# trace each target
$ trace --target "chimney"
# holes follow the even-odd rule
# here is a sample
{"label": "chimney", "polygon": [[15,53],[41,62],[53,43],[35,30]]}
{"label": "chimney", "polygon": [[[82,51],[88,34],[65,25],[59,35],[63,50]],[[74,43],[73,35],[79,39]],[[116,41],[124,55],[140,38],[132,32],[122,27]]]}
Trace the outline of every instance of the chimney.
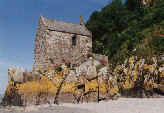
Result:
{"label": "chimney", "polygon": [[84,24],[83,23],[83,19],[81,15],[80,17],[80,25]]}

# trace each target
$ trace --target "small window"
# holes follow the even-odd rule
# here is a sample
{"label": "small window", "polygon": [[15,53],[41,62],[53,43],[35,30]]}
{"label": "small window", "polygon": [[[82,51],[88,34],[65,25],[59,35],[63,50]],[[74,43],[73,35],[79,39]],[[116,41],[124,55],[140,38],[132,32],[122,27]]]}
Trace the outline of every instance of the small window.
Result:
{"label": "small window", "polygon": [[76,40],[76,36],[75,34],[72,38],[72,45],[75,46],[76,46],[76,42],[77,44]]}

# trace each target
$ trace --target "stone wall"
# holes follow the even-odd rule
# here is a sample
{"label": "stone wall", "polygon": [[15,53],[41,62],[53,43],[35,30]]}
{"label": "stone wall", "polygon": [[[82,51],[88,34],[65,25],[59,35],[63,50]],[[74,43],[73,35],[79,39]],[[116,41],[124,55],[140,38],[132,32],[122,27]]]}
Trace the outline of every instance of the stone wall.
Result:
{"label": "stone wall", "polygon": [[35,40],[34,56],[34,62],[33,69],[35,69],[39,67],[44,67],[46,61],[45,57],[46,59],[45,55],[46,57],[46,45],[45,41],[46,42],[45,40],[46,36],[45,38],[46,33],[45,35],[46,31],[45,33],[46,27],[42,24],[44,23],[40,20],[38,25],[38,29]]}
{"label": "stone wall", "polygon": [[59,64],[63,63],[63,59],[66,63],[76,64],[77,65],[87,60],[87,55],[92,49],[92,42],[91,38],[86,36],[76,35],[76,45],[72,45],[72,38],[74,35],[74,34],[58,32],[56,31],[51,31],[47,30],[46,42],[47,44],[47,57],[53,59],[53,60],[55,64]]}
{"label": "stone wall", "polygon": [[[72,33],[66,33],[62,32],[54,31],[47,29],[46,28],[43,24],[42,26],[42,22],[40,20],[38,28],[38,32],[35,41],[35,62],[33,68],[34,69],[39,68],[43,68],[49,66],[59,65],[63,63],[63,62],[70,63],[72,67],[73,64],[78,65],[80,64],[88,59],[87,57],[88,53],[91,53],[92,51],[92,41],[91,37],[84,36],[80,35],[70,34]],[[72,45],[72,37],[75,36],[76,36],[76,45]],[[52,62],[53,60],[54,64]]]}

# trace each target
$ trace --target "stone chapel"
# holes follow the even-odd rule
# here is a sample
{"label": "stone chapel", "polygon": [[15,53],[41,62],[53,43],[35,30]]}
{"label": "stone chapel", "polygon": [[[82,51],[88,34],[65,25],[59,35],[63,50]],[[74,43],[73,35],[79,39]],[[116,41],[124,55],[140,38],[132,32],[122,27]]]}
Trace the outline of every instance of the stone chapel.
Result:
{"label": "stone chapel", "polygon": [[[70,65],[70,67],[74,66],[78,66],[88,60],[89,55],[96,55],[92,53],[92,33],[86,28],[84,24],[77,24],[59,21],[60,20],[53,20],[40,16],[40,20],[38,26],[37,32],[35,40],[34,57],[34,63],[33,68],[34,70],[39,68],[40,69],[44,68],[48,66],[56,66],[65,63]],[[100,56],[108,62],[107,58],[104,57],[106,56],[98,55],[99,58]]]}

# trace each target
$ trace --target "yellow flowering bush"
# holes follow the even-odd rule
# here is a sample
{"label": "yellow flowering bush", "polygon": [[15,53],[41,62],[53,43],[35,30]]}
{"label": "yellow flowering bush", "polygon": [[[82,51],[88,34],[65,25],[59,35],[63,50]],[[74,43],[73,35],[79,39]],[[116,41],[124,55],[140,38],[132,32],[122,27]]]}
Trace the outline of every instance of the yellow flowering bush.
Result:
{"label": "yellow flowering bush", "polygon": [[73,93],[76,88],[76,83],[70,82],[65,82],[62,88],[62,93]]}
{"label": "yellow flowering bush", "polygon": [[[10,95],[17,93],[23,97],[25,101],[29,100],[29,98],[43,98],[53,97],[53,98],[57,95],[58,89],[62,89],[59,91],[62,93],[72,93],[72,95],[77,96],[82,96],[84,93],[87,94],[87,92],[97,92],[99,86],[99,92],[104,95],[105,94],[109,93],[111,95],[109,96],[114,96],[123,91],[128,91],[131,89],[137,89],[142,88],[146,91],[151,91],[155,88],[158,88],[160,82],[162,85],[162,78],[164,81],[164,70],[159,72],[159,68],[157,60],[154,57],[153,62],[145,63],[147,62],[143,59],[138,59],[137,57],[133,56],[128,59],[125,63],[116,67],[113,72],[109,73],[108,74],[108,80],[104,79],[102,79],[101,83],[97,81],[100,79],[97,79],[89,81],[84,77],[86,76],[78,76],[79,81],[73,82],[69,81],[71,77],[72,76],[68,74],[70,70],[64,66],[62,71],[57,71],[53,68],[49,68],[45,71],[40,70],[41,78],[39,81],[28,81],[24,83],[18,84],[11,81],[10,80],[4,96],[14,98]],[[78,88],[79,84],[80,85],[84,85],[86,87],[79,89]],[[67,76],[70,76],[68,81],[66,80]]]}
{"label": "yellow flowering bush", "polygon": [[18,84],[17,87],[19,94],[21,94],[25,96],[34,95],[38,95],[42,93],[46,93],[48,94],[55,95],[57,90],[58,89],[54,86],[53,82],[46,77],[44,76],[43,75],[40,81],[27,82],[22,84]]}
{"label": "yellow flowering bush", "polygon": [[15,89],[14,82],[10,81],[7,86],[5,93],[6,96],[11,95],[13,93],[12,90],[13,89]]}
{"label": "yellow flowering bush", "polygon": [[162,70],[162,67],[159,71],[160,66],[156,57],[154,57],[153,56],[152,61],[147,62],[145,59],[139,58],[133,56],[129,58],[128,62],[126,62],[123,64],[116,67],[113,73],[114,77],[115,75],[118,81],[119,90],[125,91],[135,88],[133,89],[149,91],[153,91],[154,88],[158,88],[158,85],[161,84],[164,77],[164,70]]}
{"label": "yellow flowering bush", "polygon": [[92,91],[97,91],[98,83],[96,80],[92,80],[91,82],[87,81],[85,84],[85,92]]}

